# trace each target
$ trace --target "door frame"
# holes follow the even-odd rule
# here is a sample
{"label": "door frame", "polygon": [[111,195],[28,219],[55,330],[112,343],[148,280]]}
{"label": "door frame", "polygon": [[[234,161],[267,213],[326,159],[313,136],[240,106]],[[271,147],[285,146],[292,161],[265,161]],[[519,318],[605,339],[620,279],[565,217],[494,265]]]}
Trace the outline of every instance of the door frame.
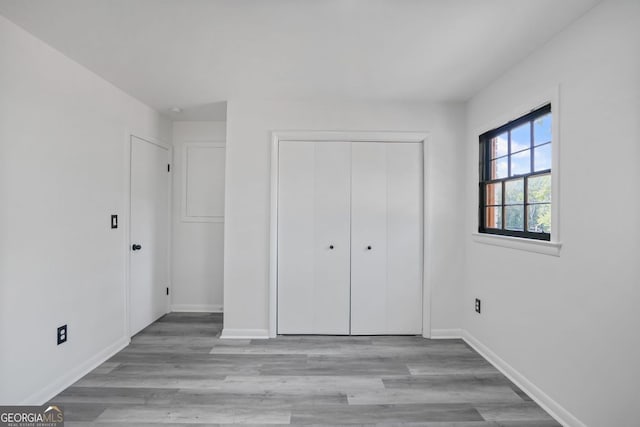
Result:
{"label": "door frame", "polygon": [[431,289],[430,262],[431,244],[430,239],[431,219],[430,186],[432,181],[429,177],[431,173],[428,138],[430,132],[374,131],[273,131],[272,135],[271,148],[271,193],[270,199],[269,278],[269,337],[274,338],[277,334],[277,294],[278,262],[278,239],[279,145],[282,141],[297,142],[361,142],[418,143],[422,144],[423,159],[422,166],[423,176],[422,187],[423,191],[422,252],[423,263],[422,270],[423,299],[422,304],[422,337],[431,338]]}
{"label": "door frame", "polygon": [[[126,130],[125,135],[124,151],[125,165],[124,172],[125,176],[124,183],[124,191],[125,197],[123,214],[119,225],[123,227],[124,251],[124,261],[125,265],[124,278],[124,313],[125,317],[124,322],[124,335],[128,338],[132,338],[130,317],[131,313],[130,293],[131,289],[131,251],[130,249],[131,241],[131,170],[132,138],[134,137],[156,146],[167,149],[167,160],[169,164],[173,164],[173,147],[163,141],[153,137],[145,136]],[[172,230],[173,170],[172,166],[168,179],[168,204],[167,208],[168,212],[168,286],[172,290]],[[166,313],[170,312],[172,293],[171,291],[167,301]]]}

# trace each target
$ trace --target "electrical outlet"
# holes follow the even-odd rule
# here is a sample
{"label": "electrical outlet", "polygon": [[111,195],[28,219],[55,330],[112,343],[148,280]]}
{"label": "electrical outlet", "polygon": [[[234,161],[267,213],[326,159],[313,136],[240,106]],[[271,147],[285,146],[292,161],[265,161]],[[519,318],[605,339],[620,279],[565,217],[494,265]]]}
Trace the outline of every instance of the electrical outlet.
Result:
{"label": "electrical outlet", "polygon": [[66,324],[57,328],[57,345],[59,345],[67,341],[67,326]]}
{"label": "electrical outlet", "polygon": [[481,300],[477,298],[475,300],[475,312],[480,313],[481,313]]}

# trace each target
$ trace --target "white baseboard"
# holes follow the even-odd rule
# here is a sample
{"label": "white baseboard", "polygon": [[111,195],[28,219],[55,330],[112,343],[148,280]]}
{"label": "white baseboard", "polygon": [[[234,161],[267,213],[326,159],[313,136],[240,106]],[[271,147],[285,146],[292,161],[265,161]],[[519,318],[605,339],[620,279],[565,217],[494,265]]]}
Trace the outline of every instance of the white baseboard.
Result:
{"label": "white baseboard", "polygon": [[549,396],[490,349],[474,337],[466,330],[462,330],[462,338],[481,355],[529,396],[555,419],[564,426],[569,427],[586,427],[586,425]]}
{"label": "white baseboard", "polygon": [[234,329],[224,328],[221,334],[220,338],[223,339],[269,339],[269,331],[266,329]]}
{"label": "white baseboard", "polygon": [[88,360],[65,374],[50,384],[32,395],[21,403],[23,405],[42,405],[67,388],[127,346],[130,342],[129,337],[123,337],[96,354]]}
{"label": "white baseboard", "polygon": [[460,339],[462,336],[461,329],[432,329],[430,339]]}
{"label": "white baseboard", "polygon": [[170,306],[170,312],[195,312],[216,313],[220,313],[224,311],[222,305],[216,304],[175,304]]}

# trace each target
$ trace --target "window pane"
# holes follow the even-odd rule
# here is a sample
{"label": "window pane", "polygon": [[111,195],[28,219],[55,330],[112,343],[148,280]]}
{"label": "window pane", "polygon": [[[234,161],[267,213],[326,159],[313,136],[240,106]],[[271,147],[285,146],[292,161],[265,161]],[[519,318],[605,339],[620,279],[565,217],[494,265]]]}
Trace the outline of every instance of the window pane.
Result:
{"label": "window pane", "polygon": [[551,112],[535,120],[533,129],[534,133],[534,145],[538,145],[546,143],[551,141],[551,127],[552,121]]}
{"label": "window pane", "polygon": [[490,166],[490,179],[496,179],[503,178],[507,177],[508,171],[508,157],[503,157],[498,159],[492,160]]}
{"label": "window pane", "polygon": [[527,209],[528,231],[533,232],[551,233],[551,205],[547,203],[545,204],[538,204],[528,205]]}
{"label": "window pane", "polygon": [[515,153],[515,152],[530,148],[530,143],[531,139],[530,130],[531,122],[528,122],[515,128],[511,132],[511,153]]}
{"label": "window pane", "polygon": [[529,203],[546,202],[551,202],[551,175],[545,174],[546,175],[533,176],[528,179],[527,199]]}
{"label": "window pane", "polygon": [[493,184],[487,184],[485,194],[486,192],[486,205],[502,205],[502,183],[495,183]]}
{"label": "window pane", "polygon": [[551,169],[551,144],[547,144],[542,146],[536,147],[534,150],[534,171],[539,171],[549,169]]}
{"label": "window pane", "polygon": [[490,157],[495,158],[504,156],[508,154],[508,133],[506,132],[491,139],[490,144]]}
{"label": "window pane", "polygon": [[524,231],[524,219],[523,215],[524,207],[523,205],[514,205],[512,206],[505,206],[505,229],[509,230],[518,231]]}
{"label": "window pane", "polygon": [[479,144],[479,154],[478,158],[480,167],[480,180],[484,179],[483,178],[483,174],[482,171],[483,171],[482,167],[485,160],[484,151],[484,147],[487,145],[484,142]]}
{"label": "window pane", "polygon": [[511,155],[511,176],[519,175],[523,174],[527,174],[531,172],[530,155],[530,150],[525,150],[525,151]]}
{"label": "window pane", "polygon": [[505,181],[505,204],[522,204],[524,201],[524,178],[513,180]]}
{"label": "window pane", "polygon": [[502,207],[487,207],[485,213],[486,211],[485,218],[485,227],[488,228],[502,229]]}

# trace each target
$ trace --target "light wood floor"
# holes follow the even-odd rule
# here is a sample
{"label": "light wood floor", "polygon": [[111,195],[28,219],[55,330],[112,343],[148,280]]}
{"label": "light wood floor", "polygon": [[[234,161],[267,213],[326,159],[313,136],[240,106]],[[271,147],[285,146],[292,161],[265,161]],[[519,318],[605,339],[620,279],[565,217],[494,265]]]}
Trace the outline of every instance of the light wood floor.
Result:
{"label": "light wood floor", "polygon": [[456,427],[504,426],[540,427],[560,426],[525,394],[461,340],[427,340],[420,337],[351,337],[287,336],[269,340],[218,340],[223,318],[218,314],[193,314],[173,313],[163,317],[134,337],[130,345],[56,397],[51,402],[64,405],[66,426],[118,426],[264,424],[297,425],[354,425]]}

